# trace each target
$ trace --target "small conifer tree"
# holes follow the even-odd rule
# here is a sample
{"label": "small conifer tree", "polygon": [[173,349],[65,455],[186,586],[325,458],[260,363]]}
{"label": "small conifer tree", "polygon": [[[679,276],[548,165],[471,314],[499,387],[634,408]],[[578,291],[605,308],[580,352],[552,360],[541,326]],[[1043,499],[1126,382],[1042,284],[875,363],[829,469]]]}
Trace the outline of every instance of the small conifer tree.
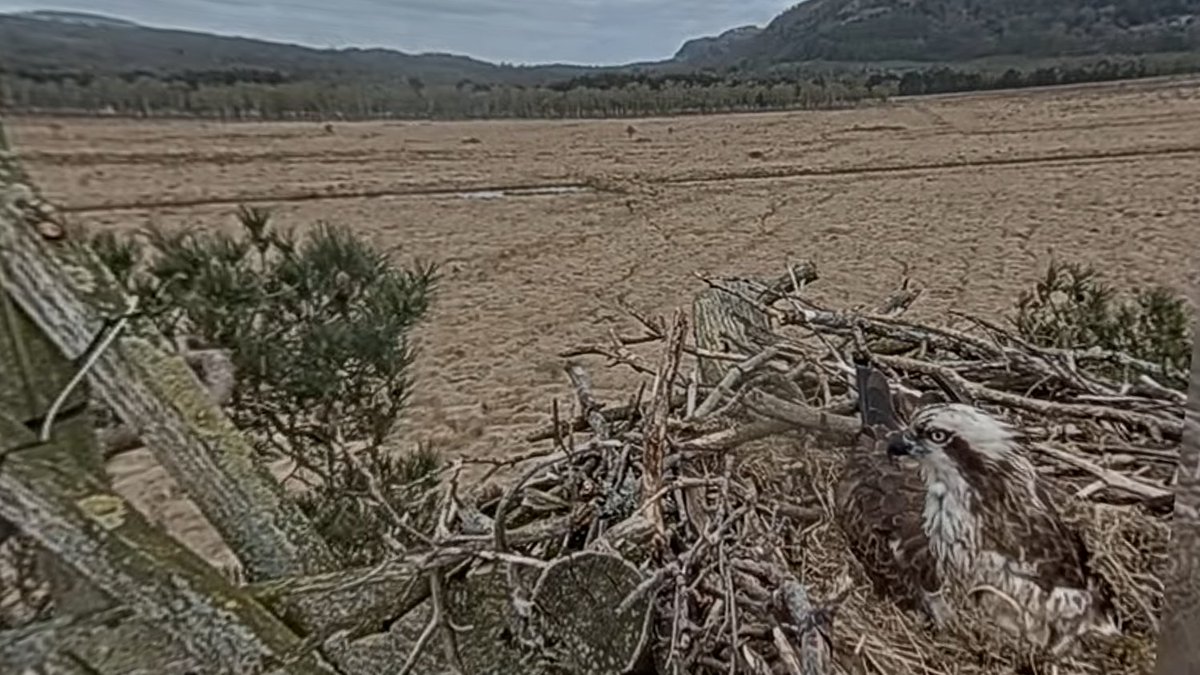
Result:
{"label": "small conifer tree", "polygon": [[408,375],[414,353],[408,334],[426,313],[437,281],[436,266],[417,263],[406,270],[393,265],[385,253],[344,227],[320,224],[303,236],[275,226],[268,211],[243,207],[238,211],[238,232],[147,229],[138,236],[99,233],[92,244],[122,283],[142,300],[140,306],[167,337],[229,352],[237,380],[228,411],[236,425],[247,434],[266,460],[287,458],[296,469],[289,475],[304,488],[297,494],[301,505],[347,564],[364,564],[381,558],[387,536],[404,541],[404,533],[391,531],[381,507],[408,513],[438,459],[429,447],[402,454],[386,443],[407,402],[412,383]]}

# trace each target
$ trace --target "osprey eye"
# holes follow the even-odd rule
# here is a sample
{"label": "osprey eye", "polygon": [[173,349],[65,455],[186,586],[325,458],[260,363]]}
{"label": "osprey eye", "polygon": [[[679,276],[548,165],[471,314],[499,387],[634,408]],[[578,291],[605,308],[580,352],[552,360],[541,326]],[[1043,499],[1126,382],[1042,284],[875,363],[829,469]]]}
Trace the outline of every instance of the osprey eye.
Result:
{"label": "osprey eye", "polygon": [[928,437],[932,442],[940,444],[945,443],[949,438],[949,433],[940,429],[934,429],[929,431]]}

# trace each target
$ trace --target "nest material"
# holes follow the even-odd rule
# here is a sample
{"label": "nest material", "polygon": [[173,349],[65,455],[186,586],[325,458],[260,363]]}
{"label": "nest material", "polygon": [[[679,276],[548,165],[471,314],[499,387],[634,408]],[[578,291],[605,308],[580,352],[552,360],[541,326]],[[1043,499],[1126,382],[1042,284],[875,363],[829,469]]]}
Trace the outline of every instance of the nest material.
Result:
{"label": "nest material", "polygon": [[[583,548],[613,552],[638,565],[644,577],[637,593],[653,594],[656,609],[646,659],[659,672],[722,673],[1039,673],[1052,667],[1039,656],[995,634],[987,617],[966,615],[949,631],[938,635],[870,589],[834,518],[831,491],[857,427],[851,353],[866,353],[908,394],[940,388],[992,410],[1027,431],[1036,453],[1035,462],[1069,517],[1082,529],[1097,568],[1114,585],[1124,636],[1092,643],[1056,664],[1060,673],[1151,672],[1160,609],[1173,478],[1187,375],[1097,348],[1077,352],[1039,348],[985,318],[957,315],[958,327],[927,325],[900,317],[919,294],[906,286],[872,310],[832,311],[806,300],[793,273],[793,289],[781,292],[778,284],[708,282],[738,314],[751,307],[769,318],[770,331],[754,325],[740,335],[723,334],[725,350],[696,348],[705,336],[688,343],[682,313],[669,323],[639,318],[647,333],[571,350],[565,355],[597,354],[655,377],[626,405],[604,407],[594,399],[583,365],[573,361],[567,369],[578,393],[579,415],[540,431],[528,440],[554,442],[551,461],[555,466],[509,488],[526,523],[538,512],[572,513],[578,523],[558,546],[529,551],[540,558]],[[722,363],[720,382],[699,382],[694,361]],[[662,351],[656,369],[634,351],[656,341]],[[490,521],[497,509],[484,501],[480,512]]]}

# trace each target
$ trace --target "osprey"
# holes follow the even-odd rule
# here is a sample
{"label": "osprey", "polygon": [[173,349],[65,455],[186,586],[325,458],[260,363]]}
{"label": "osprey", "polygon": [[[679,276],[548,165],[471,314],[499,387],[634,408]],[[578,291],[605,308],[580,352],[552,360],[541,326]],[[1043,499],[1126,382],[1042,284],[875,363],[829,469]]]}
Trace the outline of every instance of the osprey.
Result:
{"label": "osprey", "polygon": [[902,421],[895,408],[893,396],[886,379],[866,362],[860,359],[855,365],[862,429],[856,442],[849,451],[835,490],[835,515],[849,546],[879,595],[889,598],[902,608],[921,612],[939,628],[949,619],[949,610],[940,595],[941,581],[922,518],[927,490],[916,469],[886,451],[888,436],[903,430]]}
{"label": "osprey", "polygon": [[918,517],[934,570],[921,573],[937,579],[955,603],[971,603],[983,608],[1003,629],[1060,655],[1082,634],[1118,635],[1110,586],[1089,568],[1089,555],[1081,535],[1062,520],[1052,498],[1040,481],[1015,429],[978,408],[961,403],[941,403],[922,406],[912,416],[908,429],[892,428],[885,445],[889,456],[915,458],[924,492],[919,502],[904,503]]}

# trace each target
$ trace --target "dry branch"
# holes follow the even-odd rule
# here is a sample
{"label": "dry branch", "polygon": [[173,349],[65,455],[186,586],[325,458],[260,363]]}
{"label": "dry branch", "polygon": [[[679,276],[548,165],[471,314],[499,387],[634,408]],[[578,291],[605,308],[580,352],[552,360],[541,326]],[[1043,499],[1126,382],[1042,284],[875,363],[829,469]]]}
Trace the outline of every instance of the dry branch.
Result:
{"label": "dry branch", "polygon": [[642,459],[643,468],[642,481],[642,493],[648,518],[655,528],[658,536],[665,537],[666,533],[659,493],[663,483],[663,473],[668,417],[670,413],[670,397],[677,372],[687,323],[686,317],[682,311],[676,309],[667,334],[665,352],[652,389],[650,411]]}

